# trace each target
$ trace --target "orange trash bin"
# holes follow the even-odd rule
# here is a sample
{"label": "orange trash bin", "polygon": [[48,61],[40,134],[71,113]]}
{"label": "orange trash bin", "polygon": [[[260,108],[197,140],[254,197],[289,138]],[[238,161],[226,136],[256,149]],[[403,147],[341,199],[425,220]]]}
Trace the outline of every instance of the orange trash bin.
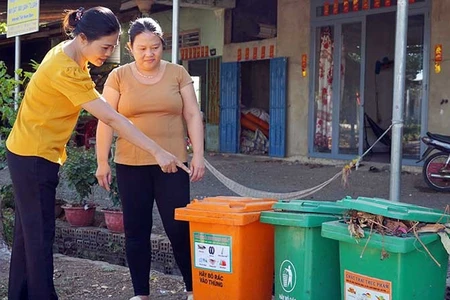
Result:
{"label": "orange trash bin", "polygon": [[211,197],[201,200],[194,200],[184,208],[176,208],[175,213],[175,220],[189,221],[191,243],[193,284],[193,295],[195,300],[246,300],[250,299],[267,300],[272,299],[274,263],[274,231],[273,226],[259,222],[261,211],[272,210],[272,205],[278,201],[274,199],[249,198],[239,197]]}

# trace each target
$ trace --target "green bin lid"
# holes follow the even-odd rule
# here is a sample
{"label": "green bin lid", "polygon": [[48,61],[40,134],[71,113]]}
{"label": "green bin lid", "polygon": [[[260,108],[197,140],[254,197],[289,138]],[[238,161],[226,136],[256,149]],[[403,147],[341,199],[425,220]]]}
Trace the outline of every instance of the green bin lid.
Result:
{"label": "green bin lid", "polygon": [[336,215],[343,215],[348,209],[335,201],[323,201],[301,200],[292,200],[288,201],[282,200],[275,203],[272,208],[277,211],[291,212],[304,213],[329,214]]}
{"label": "green bin lid", "polygon": [[348,209],[356,210],[395,219],[411,221],[415,221],[429,223],[444,223],[449,222],[450,216],[443,211],[435,209],[404,203],[395,202],[384,199],[378,198],[359,197],[356,199],[352,199],[351,197],[347,197],[337,202]]}

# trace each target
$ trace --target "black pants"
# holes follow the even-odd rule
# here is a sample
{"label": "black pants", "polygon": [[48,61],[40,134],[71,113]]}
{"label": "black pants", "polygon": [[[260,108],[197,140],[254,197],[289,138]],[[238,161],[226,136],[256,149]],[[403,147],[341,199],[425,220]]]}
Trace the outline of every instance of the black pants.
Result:
{"label": "black pants", "polygon": [[132,166],[117,164],[116,167],[118,187],[123,209],[127,260],[130,270],[135,295],[149,295],[149,279],[151,260],[151,248],[150,239],[153,220],[152,219],[153,202],[156,201],[165,231],[171,243],[175,259],[183,277],[187,291],[192,291],[192,279],[189,234],[189,226],[188,222],[174,220],[174,209],[180,207],[185,207],[190,201],[189,175],[179,168],[177,173],[166,174],[161,171],[160,167],[156,165],[144,166]]}
{"label": "black pants", "polygon": [[39,157],[26,157],[16,155],[8,151],[7,156],[9,170],[13,184],[15,200],[15,220],[14,237],[10,267],[8,300],[25,300],[29,299],[38,300],[49,300],[58,299],[53,282],[53,252],[52,248],[54,240],[55,224],[55,195],[58,182],[59,165]]}

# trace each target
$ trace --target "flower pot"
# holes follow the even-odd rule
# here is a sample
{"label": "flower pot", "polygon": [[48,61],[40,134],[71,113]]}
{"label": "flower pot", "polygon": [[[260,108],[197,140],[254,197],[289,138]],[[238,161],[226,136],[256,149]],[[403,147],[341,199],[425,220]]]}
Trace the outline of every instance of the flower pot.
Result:
{"label": "flower pot", "polygon": [[123,214],[123,212],[119,210],[102,210],[105,216],[105,222],[108,229],[110,231],[114,233],[124,233]]}
{"label": "flower pot", "polygon": [[66,218],[68,222],[71,226],[77,227],[81,227],[88,226],[92,225],[94,221],[95,211],[95,207],[88,207],[86,210],[84,206],[75,206],[65,205],[61,207],[64,209]]}

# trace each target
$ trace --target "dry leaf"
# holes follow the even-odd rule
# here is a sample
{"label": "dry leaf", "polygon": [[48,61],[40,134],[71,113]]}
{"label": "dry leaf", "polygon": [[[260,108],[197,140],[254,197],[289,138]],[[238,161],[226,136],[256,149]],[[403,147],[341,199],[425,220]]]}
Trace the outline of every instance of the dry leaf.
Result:
{"label": "dry leaf", "polygon": [[450,239],[446,232],[438,232],[439,237],[440,235],[441,241],[448,254],[450,254]]}
{"label": "dry leaf", "polygon": [[362,238],[366,235],[364,235],[364,230],[357,224],[351,223],[348,225],[348,229],[350,233],[350,235],[351,237]]}
{"label": "dry leaf", "polygon": [[389,257],[389,253],[384,249],[382,249],[381,254],[381,255],[380,259],[383,260]]}
{"label": "dry leaf", "polygon": [[416,231],[419,233],[423,233],[428,232],[435,233],[440,232],[445,230],[446,228],[444,224],[425,224],[425,225],[421,227]]}

